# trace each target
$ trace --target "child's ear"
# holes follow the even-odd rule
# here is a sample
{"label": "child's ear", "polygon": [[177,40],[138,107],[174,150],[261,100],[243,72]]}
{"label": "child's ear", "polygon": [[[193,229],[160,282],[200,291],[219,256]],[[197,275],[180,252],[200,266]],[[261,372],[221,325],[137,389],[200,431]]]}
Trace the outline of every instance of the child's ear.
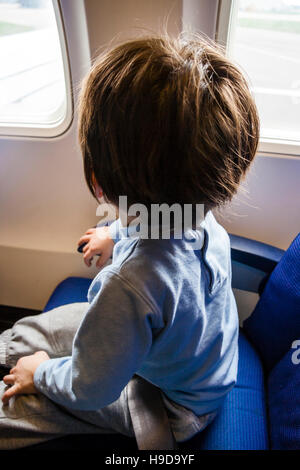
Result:
{"label": "child's ear", "polygon": [[102,187],[98,184],[94,175],[93,173],[92,178],[92,182],[94,189],[96,198],[99,199],[101,199],[103,196],[103,192]]}
{"label": "child's ear", "polygon": [[103,192],[101,185],[100,187],[96,182],[95,187],[95,194],[97,198],[97,199],[101,199],[102,198],[104,193]]}

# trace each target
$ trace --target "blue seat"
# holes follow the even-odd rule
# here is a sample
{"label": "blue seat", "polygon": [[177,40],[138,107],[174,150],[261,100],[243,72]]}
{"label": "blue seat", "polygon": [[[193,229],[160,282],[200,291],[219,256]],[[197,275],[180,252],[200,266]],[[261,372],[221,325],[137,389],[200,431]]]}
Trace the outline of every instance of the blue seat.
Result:
{"label": "blue seat", "polygon": [[67,304],[78,302],[87,302],[87,292],[90,285],[92,281],[91,279],[76,277],[68,277],[57,286],[49,299],[44,309],[44,312],[48,311],[56,307]]}
{"label": "blue seat", "polygon": [[[269,424],[267,412],[267,391],[265,387],[267,378],[262,359],[257,350],[249,340],[243,328],[241,328],[239,338],[239,357],[238,376],[236,385],[228,395],[218,416],[204,432],[198,434],[188,441],[179,444],[179,448],[191,450],[261,450],[270,448],[269,437]],[[284,253],[285,251],[241,237],[231,236],[233,276],[233,287],[254,292],[262,292],[266,281]],[[56,288],[50,298],[45,308],[46,311],[60,305],[75,302],[87,302],[87,293],[91,280],[77,277],[69,277],[61,282]],[[137,449],[135,440],[124,436],[112,435],[103,436],[95,435],[88,442],[89,448],[118,449]],[[58,439],[50,443],[53,449],[72,446],[76,439],[72,437]],[[81,442],[84,446],[84,435]]]}
{"label": "blue seat", "polygon": [[[235,386],[227,396],[224,404],[219,414],[213,423],[202,433],[197,436],[198,442],[198,448],[208,450],[264,450],[269,448],[265,392],[264,375],[263,369],[260,358],[241,330],[239,338],[239,361],[237,382]],[[193,445],[195,449],[196,441]]]}

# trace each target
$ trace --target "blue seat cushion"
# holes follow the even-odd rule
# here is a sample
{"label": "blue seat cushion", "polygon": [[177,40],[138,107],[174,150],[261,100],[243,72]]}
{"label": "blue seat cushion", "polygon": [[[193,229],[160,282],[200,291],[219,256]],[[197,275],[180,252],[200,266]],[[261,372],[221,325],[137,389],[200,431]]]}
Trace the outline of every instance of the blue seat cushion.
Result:
{"label": "blue seat cushion", "polygon": [[78,277],[68,277],[59,284],[55,289],[49,299],[44,309],[44,313],[45,312],[62,305],[79,302],[87,302],[87,293],[90,285],[93,279],[82,278]]}
{"label": "blue seat cushion", "polygon": [[298,341],[297,349],[291,348],[281,360],[273,369],[269,375],[268,386],[270,428],[271,448],[278,450],[300,450],[300,396],[299,392],[300,388],[300,341]]}
{"label": "blue seat cushion", "polygon": [[244,329],[248,337],[259,352],[268,371],[286,354],[295,339],[300,338],[300,233],[285,253],[271,275],[266,284],[260,299],[253,313],[244,323]]}
{"label": "blue seat cushion", "polygon": [[212,423],[207,428],[185,443],[180,445],[186,449],[211,450],[263,450],[269,448],[267,425],[266,403],[264,379],[264,375],[262,365],[259,356],[244,335],[242,330],[240,330],[239,343],[239,361],[237,382],[235,386],[227,396],[224,404],[218,415]]}

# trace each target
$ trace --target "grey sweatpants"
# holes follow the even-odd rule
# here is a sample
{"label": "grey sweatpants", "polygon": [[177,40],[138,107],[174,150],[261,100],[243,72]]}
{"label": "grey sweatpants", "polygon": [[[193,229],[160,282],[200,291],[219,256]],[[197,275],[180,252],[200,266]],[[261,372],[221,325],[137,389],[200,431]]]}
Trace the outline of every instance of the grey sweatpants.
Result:
{"label": "grey sweatpants", "polygon": [[[120,396],[115,402],[97,411],[85,411],[69,410],[57,405],[42,394],[33,395],[17,395],[10,400],[7,406],[0,401],[0,449],[15,449],[46,441],[63,435],[91,433],[119,433],[129,436],[134,436],[127,400],[127,387],[125,387]],[[74,303],[59,307],[42,314],[23,318],[10,329],[0,334],[0,364],[11,369],[15,365],[19,358],[33,353],[39,350],[45,350],[51,358],[61,357],[71,355],[73,338],[88,307],[89,303]],[[3,381],[0,381],[0,400],[6,387]]]}
{"label": "grey sweatpants", "polygon": [[[11,398],[8,405],[3,405],[1,398],[6,387],[2,380],[0,386],[0,450],[7,449],[16,449],[39,443],[65,435],[90,433],[119,433],[133,438],[134,433],[128,405],[127,385],[123,390],[117,400],[109,405],[96,411],[79,411],[62,407],[49,400],[44,394],[18,395]],[[62,357],[71,355],[74,336],[89,305],[88,303],[72,303],[54,309],[42,314],[23,318],[17,322],[13,327],[0,334],[0,364],[10,369],[14,366],[20,357],[30,355],[39,350],[46,351],[50,358]],[[201,416],[197,416],[191,411],[169,399],[166,395],[162,394],[163,400],[174,436],[177,442],[186,440],[205,428],[216,416],[215,412]]]}

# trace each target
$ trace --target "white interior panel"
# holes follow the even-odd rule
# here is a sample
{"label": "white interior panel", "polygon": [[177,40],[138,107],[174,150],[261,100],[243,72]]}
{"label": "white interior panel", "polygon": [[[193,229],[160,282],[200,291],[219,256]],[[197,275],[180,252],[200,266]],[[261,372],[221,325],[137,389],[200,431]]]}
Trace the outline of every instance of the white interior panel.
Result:
{"label": "white interior panel", "polygon": [[299,183],[300,169],[300,157],[265,155],[258,155],[255,160],[240,190],[229,206],[219,212],[218,219],[229,232],[270,244],[283,249],[287,248],[300,230],[300,187]]}

